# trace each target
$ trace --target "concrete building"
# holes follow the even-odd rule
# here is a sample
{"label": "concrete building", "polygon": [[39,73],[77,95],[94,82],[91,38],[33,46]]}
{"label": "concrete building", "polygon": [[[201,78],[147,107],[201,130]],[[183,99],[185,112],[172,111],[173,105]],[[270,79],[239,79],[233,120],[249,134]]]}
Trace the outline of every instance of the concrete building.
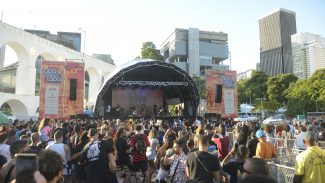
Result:
{"label": "concrete building", "polygon": [[260,45],[260,55],[261,71],[265,72],[268,76],[275,76],[280,74],[293,73],[292,58],[291,39],[291,35],[296,34],[296,19],[295,12],[289,10],[283,9],[278,9],[260,18],[259,21]]}
{"label": "concrete building", "polygon": [[256,71],[261,71],[261,68],[260,63],[256,63]]}
{"label": "concrete building", "polygon": [[51,61],[63,61],[71,59],[83,60],[85,65],[85,85],[88,95],[85,91],[85,104],[90,104],[96,102],[98,91],[104,80],[104,77],[110,74],[116,66],[102,61],[64,46],[43,38],[2,22],[0,22],[0,49],[4,46],[10,46],[15,52],[18,58],[18,62],[4,68],[0,70],[0,106],[10,106],[13,115],[23,117],[36,116],[39,103],[39,96],[37,95],[39,78],[38,71],[39,65],[39,60],[43,59]]}
{"label": "concrete building", "polygon": [[325,38],[324,38],[319,35],[314,34],[310,33],[298,33],[291,36],[292,45],[293,63],[293,71],[295,75],[299,78],[305,79],[309,77],[317,70],[323,68],[325,68]]}
{"label": "concrete building", "polygon": [[237,81],[241,80],[245,80],[251,78],[252,74],[254,70],[252,69],[242,72],[238,73],[237,76]]}
{"label": "concrete building", "polygon": [[97,58],[95,59],[101,60],[105,62],[110,64],[115,65],[114,62],[114,60],[112,59],[110,54],[92,54],[92,57]]}
{"label": "concrete building", "polygon": [[48,31],[41,30],[37,30],[25,29],[24,31],[31,33],[48,40],[51,41],[56,42],[54,43],[60,44],[69,48],[80,52],[81,46],[81,33],[75,32],[57,32],[57,35],[53,34],[52,34]]}
{"label": "concrete building", "polygon": [[223,61],[227,59],[229,54],[228,47],[228,34],[221,32],[201,31],[196,28],[182,29],[176,28],[174,32],[161,44],[161,49],[160,51],[164,58],[165,62],[172,63],[189,73],[190,76],[197,75],[205,76],[205,69],[225,70],[229,70],[229,66],[223,65]]}

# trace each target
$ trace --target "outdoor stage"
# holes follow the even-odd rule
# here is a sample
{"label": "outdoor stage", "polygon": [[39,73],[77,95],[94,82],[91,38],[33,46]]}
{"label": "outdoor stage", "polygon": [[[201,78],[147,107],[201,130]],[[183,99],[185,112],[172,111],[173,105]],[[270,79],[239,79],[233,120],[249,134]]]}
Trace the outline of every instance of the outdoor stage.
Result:
{"label": "outdoor stage", "polygon": [[172,64],[156,61],[142,60],[144,61],[134,61],[119,67],[115,69],[111,75],[106,78],[101,88],[96,102],[95,111],[96,116],[100,118],[104,117],[105,118],[111,117],[126,118],[131,117],[133,118],[166,117],[170,116],[167,111],[169,105],[173,105],[182,104],[182,116],[189,117],[197,116],[197,108],[199,101],[199,96],[197,88],[191,77],[183,70]]}

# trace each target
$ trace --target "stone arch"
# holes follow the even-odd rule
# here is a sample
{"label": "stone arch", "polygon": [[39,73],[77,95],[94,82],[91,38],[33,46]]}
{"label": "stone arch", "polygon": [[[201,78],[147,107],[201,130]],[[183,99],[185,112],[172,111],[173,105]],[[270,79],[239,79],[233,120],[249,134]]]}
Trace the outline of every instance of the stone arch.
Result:
{"label": "stone arch", "polygon": [[35,95],[38,96],[39,96],[40,82],[40,76],[41,66],[41,62],[44,60],[51,61],[55,61],[56,59],[54,55],[48,52],[44,52],[44,53],[39,54],[34,62],[35,62],[35,67],[36,71],[35,78]]}
{"label": "stone arch", "polygon": [[21,101],[17,99],[10,99],[1,104],[1,106],[5,103],[6,103],[10,106],[13,116],[28,116],[28,110],[25,104]]}
{"label": "stone arch", "polygon": [[87,102],[89,101],[94,102],[96,98],[96,95],[99,89],[101,82],[101,77],[97,69],[96,69],[92,67],[88,67],[85,71],[85,80],[86,78],[86,74],[88,74],[89,78],[89,88],[88,93],[89,93]]}
{"label": "stone arch", "polygon": [[20,65],[24,64],[28,64],[29,58],[29,56],[28,52],[24,46],[18,42],[14,41],[9,41],[5,43],[0,46],[5,46],[7,45],[11,47],[15,52],[18,58],[18,61]]}

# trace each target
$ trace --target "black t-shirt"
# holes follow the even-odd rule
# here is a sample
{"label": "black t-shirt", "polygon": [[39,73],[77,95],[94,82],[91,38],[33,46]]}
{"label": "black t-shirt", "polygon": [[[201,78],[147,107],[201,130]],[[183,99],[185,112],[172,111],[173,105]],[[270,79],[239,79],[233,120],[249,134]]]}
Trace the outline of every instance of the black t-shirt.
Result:
{"label": "black t-shirt", "polygon": [[108,141],[104,141],[95,140],[97,141],[92,141],[87,144],[83,150],[83,152],[79,160],[79,162],[86,162],[86,182],[89,183],[94,183],[92,182],[101,183],[109,183],[111,178],[108,174],[109,170],[108,163],[108,154],[109,152],[113,153],[114,151],[113,144]]}
{"label": "black t-shirt", "polygon": [[[186,165],[188,168],[190,176],[189,178],[197,181],[200,183],[209,183],[213,182],[214,176],[214,172],[219,171],[220,171],[220,163],[217,157],[218,156],[211,155],[210,153],[202,151],[195,151],[197,152],[192,152],[188,154],[186,162]],[[201,164],[198,160],[198,159],[202,162],[203,166]],[[197,154],[198,158],[196,158],[195,153]],[[205,171],[206,168],[209,172]]]}
{"label": "black t-shirt", "polygon": [[128,156],[127,150],[129,149],[127,141],[125,138],[121,137],[122,138],[118,138],[116,144],[116,148],[118,156],[118,158],[116,162],[118,163],[116,164],[120,166],[124,165],[128,165],[130,161],[129,158],[129,154]]}
{"label": "black t-shirt", "polygon": [[[76,168],[76,176],[77,180],[86,180],[86,176],[85,165],[80,165],[77,163],[75,164]],[[78,144],[75,149],[75,153],[81,152],[83,150],[84,146],[83,144]]]}
{"label": "black t-shirt", "polygon": [[238,171],[241,166],[243,166],[244,162],[230,161],[232,162],[229,162],[223,166],[223,171],[224,171],[230,175],[231,176],[230,181],[230,183],[237,183],[237,177]]}
{"label": "black t-shirt", "polygon": [[249,158],[251,158],[256,155],[256,149],[258,142],[259,142],[257,138],[252,139],[248,140],[247,145],[247,147],[249,151]]}

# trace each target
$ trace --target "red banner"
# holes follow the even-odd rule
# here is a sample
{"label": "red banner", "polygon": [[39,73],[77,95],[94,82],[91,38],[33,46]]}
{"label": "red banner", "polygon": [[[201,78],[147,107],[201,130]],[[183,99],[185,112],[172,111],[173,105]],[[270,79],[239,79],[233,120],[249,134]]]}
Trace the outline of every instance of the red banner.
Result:
{"label": "red banner", "polygon": [[[67,62],[53,61],[43,61],[41,66],[40,89],[40,94],[39,117],[42,118],[46,117],[59,119],[66,118],[72,115],[83,113],[83,106],[84,74],[84,63],[65,61]],[[70,80],[75,78],[76,82],[76,89],[75,87],[76,100],[71,100],[70,95]]]}
{"label": "red banner", "polygon": [[237,88],[236,71],[224,71],[210,70],[206,70],[206,91],[207,109],[207,113],[214,113],[221,114],[221,118],[234,118],[238,116],[238,105]]}

